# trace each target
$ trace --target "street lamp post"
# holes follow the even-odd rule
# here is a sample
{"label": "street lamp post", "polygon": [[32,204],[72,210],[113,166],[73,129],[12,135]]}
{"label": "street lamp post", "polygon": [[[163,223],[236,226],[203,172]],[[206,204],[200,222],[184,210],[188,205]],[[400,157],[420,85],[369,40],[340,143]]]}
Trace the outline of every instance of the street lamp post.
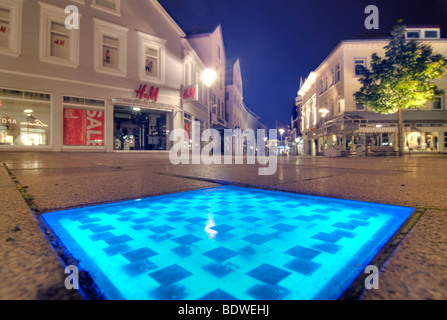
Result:
{"label": "street lamp post", "polygon": [[[284,147],[283,144],[282,140],[283,142],[283,135],[285,131],[284,129],[280,129],[278,130],[281,136],[281,146]],[[283,149],[281,153],[283,154]]]}
{"label": "street lamp post", "polygon": [[323,129],[324,129],[323,134],[323,154],[324,154],[326,147],[325,142],[326,132],[326,128],[324,128],[324,124],[325,117],[326,117],[329,112],[329,110],[324,108],[322,109],[320,109],[319,112],[320,112],[322,117],[323,117]]}
{"label": "street lamp post", "polygon": [[[213,69],[206,69],[202,72],[201,76],[201,80],[204,85],[211,90],[210,88],[213,86],[217,78],[217,74],[215,70]],[[209,99],[206,99],[208,108],[208,115],[210,115],[210,104],[208,100]],[[211,125],[212,119],[209,118],[208,128],[209,127],[210,129]],[[209,98],[209,93],[207,93],[207,94]]]}

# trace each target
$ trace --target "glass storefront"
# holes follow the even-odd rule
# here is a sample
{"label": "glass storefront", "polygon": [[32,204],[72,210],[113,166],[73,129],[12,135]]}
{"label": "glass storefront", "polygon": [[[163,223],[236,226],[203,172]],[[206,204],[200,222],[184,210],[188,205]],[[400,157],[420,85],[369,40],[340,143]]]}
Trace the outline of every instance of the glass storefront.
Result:
{"label": "glass storefront", "polygon": [[439,132],[411,132],[406,134],[406,140],[405,149],[411,151],[432,151],[436,152],[440,151],[442,147],[441,143],[440,134]]}
{"label": "glass storefront", "polygon": [[123,106],[114,106],[114,150],[121,150],[125,151],[136,150],[146,151],[155,150],[161,150],[166,151],[169,147],[169,134],[171,130],[172,116],[170,112]]}
{"label": "glass storefront", "polygon": [[33,147],[50,146],[51,142],[51,94],[33,92],[4,89],[0,89],[0,146],[25,147]]}

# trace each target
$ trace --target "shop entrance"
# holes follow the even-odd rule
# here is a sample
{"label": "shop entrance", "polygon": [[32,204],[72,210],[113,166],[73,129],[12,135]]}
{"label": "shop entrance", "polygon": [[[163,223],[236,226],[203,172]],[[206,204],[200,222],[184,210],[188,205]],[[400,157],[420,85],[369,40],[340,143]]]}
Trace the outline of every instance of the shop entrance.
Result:
{"label": "shop entrance", "polygon": [[170,130],[169,113],[162,111],[122,106],[114,106],[114,150],[118,150],[129,151],[134,150],[139,151],[162,150],[167,150],[167,142]]}

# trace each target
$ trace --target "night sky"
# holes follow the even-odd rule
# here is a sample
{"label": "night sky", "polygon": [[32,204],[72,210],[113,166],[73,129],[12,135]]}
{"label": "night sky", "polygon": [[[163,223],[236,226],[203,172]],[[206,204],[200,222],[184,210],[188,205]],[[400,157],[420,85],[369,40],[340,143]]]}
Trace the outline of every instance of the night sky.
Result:
{"label": "night sky", "polygon": [[[227,58],[230,62],[240,58],[245,102],[249,108],[261,116],[261,120],[271,128],[288,126],[301,77],[305,78],[321,63],[340,41],[371,33],[388,34],[398,19],[404,19],[404,24],[413,25],[426,24],[442,26],[442,37],[446,37],[447,15],[447,0],[264,0],[158,0],[185,32],[200,27],[208,27],[212,29],[220,23],[222,27]],[[379,8],[380,30],[368,30],[363,26],[368,14],[363,13],[367,5],[375,5]]]}

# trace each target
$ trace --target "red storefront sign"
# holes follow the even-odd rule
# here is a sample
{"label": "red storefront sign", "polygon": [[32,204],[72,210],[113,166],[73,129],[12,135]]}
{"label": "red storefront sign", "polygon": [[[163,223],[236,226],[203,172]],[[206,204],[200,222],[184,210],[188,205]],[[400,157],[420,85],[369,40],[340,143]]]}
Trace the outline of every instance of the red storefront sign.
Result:
{"label": "red storefront sign", "polygon": [[186,87],[184,88],[182,98],[183,96],[183,100],[188,101],[198,101],[198,86],[194,86],[192,87]]}
{"label": "red storefront sign", "polygon": [[89,110],[85,110],[85,145],[90,146],[104,146],[104,113],[100,111]]}
{"label": "red storefront sign", "polygon": [[64,108],[64,127],[63,142],[65,146],[104,146],[104,112],[91,110]]}
{"label": "red storefront sign", "polygon": [[141,84],[138,90],[135,90],[136,94],[136,97],[141,100],[145,99],[150,101],[157,102],[158,99],[159,89],[158,87],[152,86],[150,88],[146,85]]}
{"label": "red storefront sign", "polygon": [[184,123],[185,136],[185,140],[186,140],[188,144],[189,142],[189,140],[192,139],[191,134],[191,123],[186,121]]}
{"label": "red storefront sign", "polygon": [[64,145],[69,146],[80,146],[84,145],[83,127],[84,123],[84,110],[78,109],[72,109],[64,108]]}

